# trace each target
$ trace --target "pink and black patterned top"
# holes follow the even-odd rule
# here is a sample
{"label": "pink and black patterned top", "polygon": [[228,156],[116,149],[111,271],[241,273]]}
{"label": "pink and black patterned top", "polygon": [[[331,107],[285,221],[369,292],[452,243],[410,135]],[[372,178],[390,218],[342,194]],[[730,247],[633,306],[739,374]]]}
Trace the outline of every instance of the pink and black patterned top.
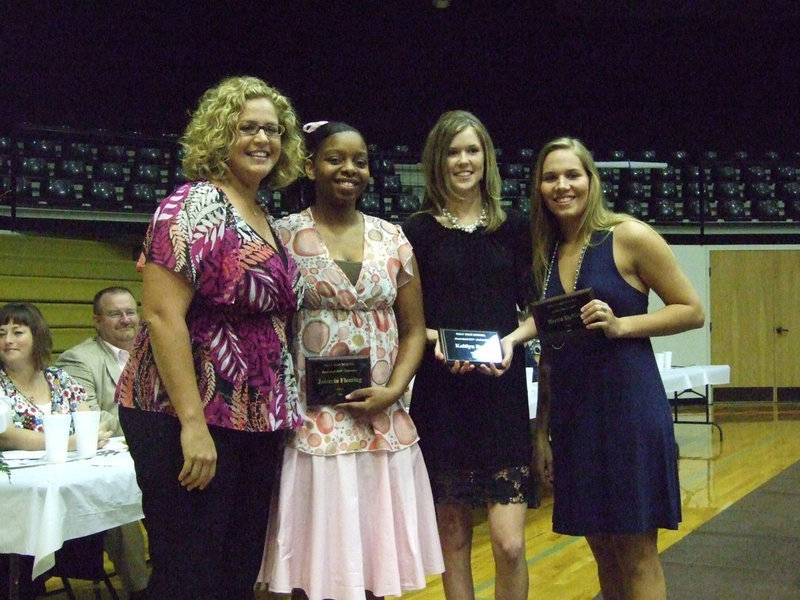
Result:
{"label": "pink and black patterned top", "polygon": [[[179,187],[163,201],[155,213],[145,239],[145,261],[162,266],[186,278],[196,291],[186,316],[199,390],[207,424],[241,431],[264,432],[299,427],[300,421],[297,411],[297,389],[292,360],[287,347],[287,326],[298,306],[299,278],[296,264],[280,245],[275,249],[245,223],[219,188],[208,182],[193,182]],[[116,398],[122,406],[177,416],[158,373],[146,323],[136,338],[134,350],[119,381]]]}

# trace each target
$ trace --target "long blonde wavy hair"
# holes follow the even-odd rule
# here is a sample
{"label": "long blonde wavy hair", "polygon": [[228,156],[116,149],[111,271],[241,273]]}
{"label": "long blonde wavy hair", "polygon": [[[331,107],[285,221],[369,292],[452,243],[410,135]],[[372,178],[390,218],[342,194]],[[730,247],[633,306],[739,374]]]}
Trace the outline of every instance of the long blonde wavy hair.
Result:
{"label": "long blonde wavy hair", "polygon": [[562,149],[572,151],[579,159],[589,178],[588,202],[579,227],[579,238],[585,243],[595,231],[609,231],[616,225],[633,217],[610,210],[606,204],[598,171],[591,153],[577,138],[561,137],[546,143],[539,153],[532,177],[531,192],[530,220],[533,249],[533,273],[538,289],[542,290],[553,251],[561,236],[559,224],[542,199],[541,190],[543,163],[551,152]]}
{"label": "long blonde wavy hair", "polygon": [[303,139],[296,114],[288,98],[259,78],[248,76],[235,76],[224,79],[203,94],[180,141],[185,153],[182,162],[184,173],[191,180],[204,179],[224,182],[231,176],[228,164],[232,147],[237,135],[236,126],[247,99],[265,98],[271,101],[277,113],[279,123],[286,128],[281,137],[281,153],[277,163],[265,180],[270,189],[280,189],[290,184],[303,174],[305,151]]}

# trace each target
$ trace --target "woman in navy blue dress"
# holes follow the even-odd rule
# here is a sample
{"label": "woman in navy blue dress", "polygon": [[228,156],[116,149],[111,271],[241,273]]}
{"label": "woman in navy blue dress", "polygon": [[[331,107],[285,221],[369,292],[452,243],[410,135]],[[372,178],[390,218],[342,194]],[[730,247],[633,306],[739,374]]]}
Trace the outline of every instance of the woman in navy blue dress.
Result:
{"label": "woman in navy blue dress", "polygon": [[[554,490],[553,528],[558,533],[585,536],[596,560],[604,600],[666,599],[666,588],[657,548],[658,528],[676,529],[681,519],[676,447],[670,410],[649,337],[668,335],[703,326],[705,314],[699,298],[664,239],[646,224],[631,217],[609,211],[604,204],[598,173],[589,151],[576,139],[562,137],[547,144],[540,153],[533,176],[531,215],[534,278],[544,298],[592,287],[596,297],[580,309],[585,327],[595,333],[561,343],[542,346],[543,381],[537,418],[536,465],[543,479],[552,482]],[[655,312],[647,313],[648,294],[652,288],[666,305]]]}

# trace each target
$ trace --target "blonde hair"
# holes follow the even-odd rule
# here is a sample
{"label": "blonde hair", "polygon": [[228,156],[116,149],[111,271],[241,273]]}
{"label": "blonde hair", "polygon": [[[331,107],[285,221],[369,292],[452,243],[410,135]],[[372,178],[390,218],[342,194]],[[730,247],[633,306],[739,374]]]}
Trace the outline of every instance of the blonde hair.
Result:
{"label": "blonde hair", "polygon": [[484,154],[484,176],[480,183],[482,198],[487,210],[486,232],[495,231],[507,218],[500,204],[502,186],[494,146],[487,130],[480,120],[470,112],[458,110],[443,113],[428,135],[422,156],[422,169],[425,180],[425,191],[421,208],[439,216],[446,204],[446,198],[456,196],[446,175],[446,164],[450,145],[455,136],[468,128],[473,128],[481,143]]}
{"label": "blonde hair", "polygon": [[541,191],[543,164],[549,154],[557,150],[569,150],[577,156],[589,178],[588,202],[579,227],[579,238],[586,242],[594,231],[609,231],[616,225],[633,217],[610,210],[605,203],[600,177],[591,153],[577,138],[561,137],[548,142],[539,153],[532,177],[531,192],[530,220],[533,249],[533,268],[534,279],[539,288],[543,286],[552,253],[561,235],[559,224],[543,202]]}
{"label": "blonde hair", "polygon": [[259,78],[248,76],[235,76],[224,79],[203,94],[180,141],[185,153],[182,163],[185,175],[191,180],[204,179],[214,181],[226,181],[231,176],[228,164],[232,147],[237,135],[236,126],[247,99],[267,98],[274,105],[279,123],[285,127],[285,131],[281,136],[281,153],[277,163],[265,180],[270,188],[277,189],[287,186],[303,174],[304,144],[297,117],[288,98]]}

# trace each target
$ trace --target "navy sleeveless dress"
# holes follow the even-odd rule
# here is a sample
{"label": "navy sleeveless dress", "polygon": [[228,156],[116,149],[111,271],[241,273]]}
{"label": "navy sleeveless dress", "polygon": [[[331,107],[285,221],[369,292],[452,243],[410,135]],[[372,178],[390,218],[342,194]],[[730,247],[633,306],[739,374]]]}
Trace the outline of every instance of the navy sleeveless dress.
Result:
{"label": "navy sleeveless dress", "polygon": [[[677,529],[681,516],[676,446],[670,409],[649,338],[610,339],[597,335],[542,349],[552,367],[551,435],[554,466],[554,497],[553,530],[561,534],[582,535],[639,533],[657,528]],[[607,303],[617,317],[647,313],[648,297],[628,284],[619,273],[613,259],[613,232],[595,233],[584,257],[576,288],[593,287],[596,297]],[[555,260],[546,292],[547,297],[564,294]]]}

